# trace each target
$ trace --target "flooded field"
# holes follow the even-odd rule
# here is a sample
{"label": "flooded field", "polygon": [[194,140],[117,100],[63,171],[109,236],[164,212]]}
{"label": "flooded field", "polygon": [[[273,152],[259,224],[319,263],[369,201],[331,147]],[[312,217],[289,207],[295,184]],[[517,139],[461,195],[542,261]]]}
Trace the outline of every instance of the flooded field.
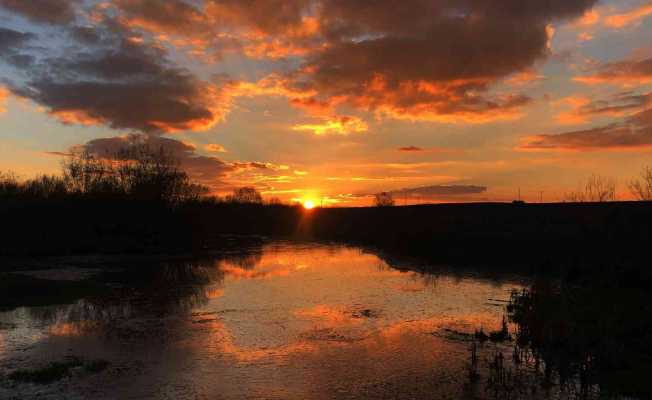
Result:
{"label": "flooded field", "polygon": [[[69,304],[19,307],[0,312],[0,399],[148,398],[155,399],[308,399],[363,398],[491,398],[483,379],[472,384],[469,372],[473,332],[480,328],[487,332],[499,329],[511,291],[522,287],[520,282],[481,279],[473,276],[429,275],[391,267],[379,257],[356,248],[322,245],[276,243],[243,251],[195,259],[113,261],[110,266],[87,262],[78,269],[70,262],[58,269],[32,269],[19,272],[34,278],[68,280],[96,279],[106,283],[106,289],[96,295],[84,296]],[[479,347],[479,367],[481,374],[492,354],[511,345],[487,342]]]}

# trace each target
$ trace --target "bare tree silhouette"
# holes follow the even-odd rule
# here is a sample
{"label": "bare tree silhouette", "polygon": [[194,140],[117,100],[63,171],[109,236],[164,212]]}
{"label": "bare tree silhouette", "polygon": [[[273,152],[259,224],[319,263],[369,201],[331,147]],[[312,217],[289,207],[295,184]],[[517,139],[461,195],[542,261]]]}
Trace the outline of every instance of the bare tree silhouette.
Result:
{"label": "bare tree silhouette", "polygon": [[155,149],[134,139],[123,149],[114,154],[103,156],[92,154],[85,150],[72,153],[63,163],[64,178],[71,192],[93,197],[125,196],[132,199],[173,203],[195,200],[209,192],[206,187],[192,182],[186,172],[181,169],[177,160],[163,148]]}
{"label": "bare tree silhouette", "polygon": [[636,199],[643,201],[652,201],[652,168],[648,166],[644,168],[639,178],[631,181],[628,185],[629,189]]}
{"label": "bare tree silhouette", "polygon": [[114,154],[102,156],[80,149],[69,154],[62,162],[62,176],[43,175],[22,182],[13,174],[0,172],[0,196],[39,199],[74,197],[104,199],[125,199],[151,201],[174,204],[197,200],[208,193],[208,187],[192,182],[186,172],[181,169],[176,159],[162,148],[153,150],[145,144],[133,140],[127,147]]}
{"label": "bare tree silhouette", "polygon": [[601,202],[616,201],[616,183],[614,179],[609,177],[606,177],[594,174],[590,176],[584,185],[580,190],[566,194],[566,201],[575,202]]}

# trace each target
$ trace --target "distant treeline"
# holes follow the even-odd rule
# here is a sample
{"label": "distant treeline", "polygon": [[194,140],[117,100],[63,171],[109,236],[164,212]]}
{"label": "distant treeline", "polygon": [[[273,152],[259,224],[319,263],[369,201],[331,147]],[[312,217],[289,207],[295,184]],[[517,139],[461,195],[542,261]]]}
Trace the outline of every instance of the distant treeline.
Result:
{"label": "distant treeline", "polygon": [[254,188],[240,188],[226,198],[209,197],[206,188],[194,182],[163,151],[153,151],[135,142],[129,149],[109,157],[100,157],[83,152],[69,156],[63,164],[63,173],[58,176],[45,176],[21,182],[6,173],[0,180],[0,255],[38,255],[42,254],[186,252],[220,248],[222,235],[229,234],[335,241],[372,247],[395,254],[423,258],[432,262],[482,264],[486,263],[557,264],[559,259],[628,262],[642,259],[652,236],[652,202],[622,202],[543,204],[463,204],[357,208],[318,208],[308,211],[301,207],[265,202]]}
{"label": "distant treeline", "polygon": [[607,202],[595,203],[518,204],[500,203],[450,204],[395,207],[316,209],[303,224],[309,236],[374,247],[392,254],[414,257],[441,264],[504,265],[537,266],[548,269],[565,268],[562,264],[605,263],[629,264],[648,261],[647,249],[652,237],[652,202]]}
{"label": "distant treeline", "polygon": [[643,202],[536,205],[496,204],[444,205],[370,208],[331,208],[306,210],[298,206],[216,202],[198,199],[173,206],[163,203],[124,199],[69,198],[41,200],[0,200],[0,216],[3,228],[0,232],[0,253],[7,255],[21,255],[91,253],[135,253],[200,251],[221,248],[221,235],[259,235],[274,238],[294,238],[304,240],[324,240],[366,246],[400,256],[410,256],[444,264],[504,264],[539,265],[558,269],[560,258],[573,263],[594,260],[607,263],[628,263],[648,260],[648,245],[652,236],[652,205]]}
{"label": "distant treeline", "polygon": [[220,245],[215,235],[234,232],[263,235],[291,235],[287,222],[296,220],[300,209],[269,202],[264,206],[262,196],[253,188],[239,188],[224,199],[208,195],[208,188],[191,180],[173,157],[162,149],[153,149],[134,140],[130,145],[114,154],[98,155],[83,150],[67,155],[62,164],[62,173],[58,175],[43,175],[23,182],[10,173],[0,173],[0,255],[29,255],[86,253],[161,252],[193,251]]}

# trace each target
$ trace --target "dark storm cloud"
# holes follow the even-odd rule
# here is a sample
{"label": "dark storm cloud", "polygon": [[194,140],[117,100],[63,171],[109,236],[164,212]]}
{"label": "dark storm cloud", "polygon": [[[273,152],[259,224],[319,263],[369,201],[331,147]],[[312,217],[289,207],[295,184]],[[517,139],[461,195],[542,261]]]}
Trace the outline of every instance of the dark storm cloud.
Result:
{"label": "dark storm cloud", "polygon": [[[29,70],[29,80],[23,86],[13,85],[9,87],[16,95],[28,98],[45,107],[64,123],[104,124],[114,128],[134,129],[145,132],[169,132],[181,130],[199,130],[208,128],[221,119],[224,111],[224,105],[220,103],[220,94],[214,85],[198,80],[187,70],[173,66],[167,60],[167,53],[160,48],[132,41],[137,36],[111,19],[92,32],[99,38],[79,51],[73,51],[61,57],[49,57]],[[73,33],[80,33],[75,27]]]}
{"label": "dark storm cloud", "polygon": [[35,34],[27,32],[21,32],[6,28],[0,27],[0,56],[4,62],[15,67],[22,68],[26,68],[34,62],[35,58],[36,57],[20,52],[25,50],[29,43],[37,38]]}
{"label": "dark storm cloud", "polygon": [[408,146],[406,147],[401,147],[398,149],[399,151],[410,152],[417,152],[424,151],[424,149],[416,146]]}
{"label": "dark storm cloud", "polygon": [[95,28],[91,27],[83,26],[75,26],[70,28],[69,32],[71,37],[81,43],[90,45],[97,44],[101,39],[100,35]]}
{"label": "dark storm cloud", "polygon": [[240,28],[244,27],[253,28],[269,34],[284,34],[288,30],[301,24],[303,15],[310,4],[311,0],[205,0],[199,7],[189,1],[177,0],[117,0],[112,3],[122,11],[134,25],[138,25],[158,31],[165,31],[193,33],[212,28],[208,25],[215,24],[228,28]]}
{"label": "dark storm cloud", "polygon": [[574,78],[578,81],[589,84],[609,83],[624,84],[641,84],[652,83],[652,58],[638,60],[628,60],[612,63],[605,64],[597,68],[595,72],[591,74]]}
{"label": "dark storm cloud", "polygon": [[[594,101],[583,104],[565,115],[571,119],[578,117],[582,123],[584,118],[598,115],[617,116],[622,117],[620,121],[606,125],[586,129],[569,131],[557,134],[541,134],[524,138],[520,148],[526,150],[578,151],[617,150],[635,150],[652,146],[652,93],[639,94],[631,91],[616,94],[606,100]],[[652,82],[652,58],[641,61],[631,61],[627,60],[607,64],[600,66],[595,74],[576,79],[586,83],[643,83],[648,81]]]}
{"label": "dark storm cloud", "polygon": [[141,26],[158,32],[179,33],[197,33],[206,29],[208,21],[205,14],[199,9],[186,1],[178,0],[116,0],[113,4],[124,13],[132,25]]}
{"label": "dark storm cloud", "polygon": [[611,150],[634,150],[638,148],[646,148],[652,146],[652,109],[647,109],[633,115],[618,123],[589,129],[572,131],[558,134],[549,134],[537,135],[526,138],[525,142],[521,145],[521,149],[530,150],[559,150],[582,151]]}
{"label": "dark storm cloud", "polygon": [[263,0],[256,1],[208,0],[202,2],[147,0],[119,0],[114,3],[131,26],[135,26],[158,33],[171,33],[185,38],[188,43],[200,44],[203,51],[219,32],[234,33],[240,43],[237,48],[249,55],[274,57],[301,54],[304,62],[300,68],[286,75],[285,85],[293,91],[317,91],[316,99],[302,98],[303,103],[321,104],[325,108],[342,101],[361,109],[380,112],[395,118],[479,122],[517,117],[530,100],[526,95],[490,93],[493,85],[511,75],[527,69],[549,55],[549,24],[565,19],[579,17],[593,6],[597,0],[507,0],[499,3],[488,0],[410,0],[398,2],[389,0],[367,1],[331,0]]}
{"label": "dark storm cloud", "polygon": [[450,196],[455,196],[472,195],[484,193],[487,191],[487,187],[483,186],[467,185],[432,185],[430,186],[426,186],[413,188],[409,188],[393,191],[392,194],[401,197],[418,198],[422,197],[427,198],[432,198]]}
{"label": "dark storm cloud", "polygon": [[304,17],[311,3],[311,0],[208,0],[195,2],[180,0],[115,0],[113,5],[127,25],[166,37],[175,36],[175,45],[186,49],[191,49],[191,53],[214,60],[222,58],[225,53],[245,54],[249,57],[258,58],[280,58],[293,54],[303,53],[310,47],[320,43],[319,39],[303,32]]}
{"label": "dark storm cloud", "polygon": [[7,62],[11,65],[18,68],[26,68],[33,64],[36,58],[34,56],[25,54],[14,54],[7,57]]}
{"label": "dark storm cloud", "polygon": [[0,27],[0,54],[6,54],[10,52],[14,52],[19,49],[23,47],[30,41],[36,38],[36,34],[25,32],[21,32],[6,28]]}
{"label": "dark storm cloud", "polygon": [[579,98],[579,100],[571,97],[575,102],[579,101],[579,105],[567,112],[562,113],[557,119],[563,122],[581,123],[597,116],[622,116],[634,113],[646,108],[652,104],[652,93],[643,94],[639,94],[631,92],[625,92],[616,94],[604,100],[590,101]]}
{"label": "dark storm cloud", "polygon": [[82,3],[81,0],[0,0],[0,8],[3,8],[11,12],[22,16],[32,21],[41,23],[56,24],[65,24],[74,20],[75,16],[75,8]]}
{"label": "dark storm cloud", "polygon": [[363,109],[378,111],[397,118],[453,121],[457,119],[475,122],[516,117],[521,108],[531,100],[525,95],[487,95],[492,84],[509,75],[530,67],[534,62],[547,56],[549,36],[548,24],[559,19],[578,16],[592,6],[593,1],[507,3],[504,7],[480,1],[436,2],[425,1],[387,2],[333,1],[316,2],[319,31],[328,46],[322,46],[309,53],[302,68],[288,75],[287,85],[296,90],[316,90],[319,104],[346,99],[350,104]]}
{"label": "dark storm cloud", "polygon": [[[65,57],[46,57],[37,70],[31,69],[28,84],[13,91],[34,100],[66,122],[102,123],[115,128],[129,128],[149,132],[207,128],[221,119],[228,109],[229,96],[214,85],[199,81],[186,70],[171,65],[163,48],[167,45],[192,50],[192,54],[203,56],[230,50],[254,58],[300,57],[297,68],[282,75],[278,89],[296,105],[331,112],[341,104],[399,119],[478,123],[518,117],[531,100],[526,94],[495,92],[495,85],[513,74],[526,70],[549,55],[550,25],[561,20],[580,16],[595,4],[597,0],[505,0],[498,5],[492,0],[407,0],[403,1],[293,0],[165,0],[112,0],[94,6],[75,0],[32,2],[0,0],[0,6],[38,22],[62,24],[83,49]],[[30,59],[14,59],[14,65],[31,65]],[[78,26],[83,22],[93,26]]]}
{"label": "dark storm cloud", "polygon": [[295,77],[295,84],[311,88],[328,97],[347,96],[352,103],[369,110],[380,110],[399,118],[445,119],[449,117],[480,121],[511,116],[529,100],[524,96],[498,97],[487,94],[490,85],[507,76],[530,67],[534,62],[547,56],[549,35],[546,25],[559,19],[579,16],[596,2],[591,0],[567,1],[506,1],[497,6],[494,1],[438,1],[414,0],[397,3],[392,1],[358,2],[332,0],[322,2],[321,31],[333,42],[327,49],[310,56],[302,72]]}

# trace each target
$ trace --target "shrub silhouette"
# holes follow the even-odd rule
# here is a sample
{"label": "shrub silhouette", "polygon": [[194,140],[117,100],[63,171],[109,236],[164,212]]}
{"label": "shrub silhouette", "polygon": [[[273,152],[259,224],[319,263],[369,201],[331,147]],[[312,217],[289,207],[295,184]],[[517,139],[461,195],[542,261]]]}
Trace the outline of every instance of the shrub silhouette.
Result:
{"label": "shrub silhouette", "polygon": [[380,192],[375,195],[374,201],[374,205],[378,207],[385,207],[394,206],[395,202],[391,193],[387,192]]}
{"label": "shrub silhouette", "polygon": [[232,195],[227,196],[227,202],[237,203],[244,204],[262,204],[262,197],[260,193],[256,189],[252,187],[244,187],[235,189]]}
{"label": "shrub silhouette", "polygon": [[566,200],[572,202],[601,202],[616,201],[616,183],[614,179],[594,174],[589,178],[581,189],[577,191],[566,194]]}

